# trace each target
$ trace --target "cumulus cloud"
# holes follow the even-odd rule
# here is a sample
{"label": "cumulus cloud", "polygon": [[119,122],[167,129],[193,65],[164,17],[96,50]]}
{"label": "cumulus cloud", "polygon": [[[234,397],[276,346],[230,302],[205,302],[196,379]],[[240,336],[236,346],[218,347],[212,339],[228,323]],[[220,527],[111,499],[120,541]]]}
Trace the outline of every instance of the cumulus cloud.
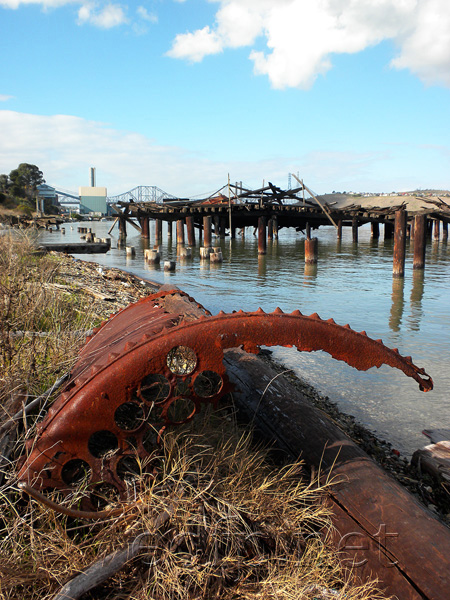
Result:
{"label": "cumulus cloud", "polygon": [[127,23],[128,19],[121,5],[108,3],[104,6],[98,6],[94,4],[83,4],[78,11],[78,20],[79,24],[83,24],[88,23],[103,29],[108,29]]}
{"label": "cumulus cloud", "polygon": [[306,89],[310,88],[318,76],[326,73],[332,66],[333,54],[357,53],[384,40],[391,40],[398,51],[390,66],[401,69],[407,68],[428,84],[438,83],[450,86],[450,3],[446,0],[313,0],[215,0],[220,4],[214,23],[195,31],[176,35],[169,56],[196,62],[211,54],[216,54],[230,48],[254,46],[256,42],[265,44],[265,49],[252,48],[248,57],[254,62],[254,73],[268,76],[274,88],[296,87]]}
{"label": "cumulus cloud", "polygon": [[71,4],[79,7],[77,12],[78,16],[78,24],[83,25],[87,24],[104,29],[109,29],[126,24],[131,24],[135,32],[139,34],[144,33],[148,30],[144,24],[152,23],[156,23],[158,20],[156,15],[148,11],[145,7],[140,5],[136,9],[134,18],[128,17],[128,6],[125,4],[121,4],[103,0],[95,0],[91,1],[81,0],[0,0],[0,7],[12,9],[17,9],[23,5],[40,5],[43,10],[54,9]]}

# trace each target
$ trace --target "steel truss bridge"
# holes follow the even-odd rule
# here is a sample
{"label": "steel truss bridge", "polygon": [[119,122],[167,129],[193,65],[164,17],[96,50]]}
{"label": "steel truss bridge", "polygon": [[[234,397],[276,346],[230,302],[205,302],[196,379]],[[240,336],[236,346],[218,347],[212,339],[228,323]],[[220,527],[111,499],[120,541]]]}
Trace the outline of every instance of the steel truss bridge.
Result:
{"label": "steel truss bridge", "polygon": [[138,186],[129,191],[116,196],[107,196],[107,204],[114,204],[120,202],[150,202],[159,204],[169,200],[176,200],[178,198],[164,191],[156,186]]}
{"label": "steel truss bridge", "polygon": [[112,205],[120,203],[152,203],[156,204],[177,203],[191,204],[219,200],[230,199],[234,204],[239,203],[245,203],[264,202],[268,200],[274,200],[284,204],[296,204],[305,199],[305,191],[308,198],[315,195],[299,180],[299,186],[293,189],[283,190],[269,182],[268,185],[253,190],[245,186],[240,182],[226,184],[211,194],[193,198],[185,197],[183,198],[172,195],[155,186],[138,186],[127,192],[114,196],[107,196],[107,203]]}

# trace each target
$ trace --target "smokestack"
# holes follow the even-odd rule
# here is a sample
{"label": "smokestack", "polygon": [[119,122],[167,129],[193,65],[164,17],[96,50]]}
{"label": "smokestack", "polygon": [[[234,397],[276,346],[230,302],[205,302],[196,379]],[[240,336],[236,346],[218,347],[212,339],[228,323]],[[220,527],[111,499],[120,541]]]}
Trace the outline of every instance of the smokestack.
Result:
{"label": "smokestack", "polygon": [[93,167],[90,168],[90,173],[91,187],[95,187],[96,184],[95,179],[95,168]]}

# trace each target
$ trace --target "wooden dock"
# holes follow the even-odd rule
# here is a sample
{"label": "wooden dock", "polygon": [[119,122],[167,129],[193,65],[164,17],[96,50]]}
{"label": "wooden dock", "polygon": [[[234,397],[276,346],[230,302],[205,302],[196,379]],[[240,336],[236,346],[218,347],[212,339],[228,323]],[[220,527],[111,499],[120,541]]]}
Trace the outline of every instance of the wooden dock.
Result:
{"label": "wooden dock", "polygon": [[[155,220],[155,246],[162,239],[162,223],[167,222],[168,236],[172,238],[172,225],[176,222],[176,242],[182,245],[212,247],[212,233],[221,238],[228,236],[235,239],[237,232],[244,236],[246,227],[253,227],[258,233],[258,254],[266,254],[267,240],[277,239],[279,230],[288,227],[305,233],[307,241],[311,240],[311,232],[322,226],[334,226],[338,240],[342,238],[343,227],[351,227],[353,243],[358,243],[358,228],[370,222],[372,239],[380,238],[380,225],[384,227],[384,239],[394,239],[394,276],[404,276],[405,244],[407,236],[414,240],[414,269],[423,269],[425,264],[425,247],[427,237],[448,239],[448,224],[450,220],[450,195],[401,195],[361,196],[338,194],[316,196],[300,179],[298,188],[283,190],[271,184],[255,190],[249,190],[236,186],[229,186],[228,195],[223,194],[224,188],[214,195],[200,200],[175,199],[153,202],[120,201],[113,205],[117,215],[110,232],[117,223],[121,238],[127,237],[127,223],[138,230],[143,238],[150,239],[149,219]],[[317,262],[317,242],[305,244],[305,262]]]}

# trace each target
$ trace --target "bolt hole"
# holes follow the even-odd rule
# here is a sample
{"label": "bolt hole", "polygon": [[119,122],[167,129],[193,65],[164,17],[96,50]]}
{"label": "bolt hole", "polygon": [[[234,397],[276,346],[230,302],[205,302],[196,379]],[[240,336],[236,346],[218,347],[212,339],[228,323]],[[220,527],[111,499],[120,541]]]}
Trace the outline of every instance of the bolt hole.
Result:
{"label": "bolt hole", "polygon": [[222,387],[223,383],[222,377],[213,371],[202,371],[196,378],[194,382],[194,391],[196,395],[202,398],[210,398],[218,394]]}
{"label": "bolt hole", "polygon": [[101,458],[106,456],[112,453],[117,450],[118,446],[118,440],[115,434],[107,430],[104,430],[93,433],[90,437],[88,443],[88,450],[93,456],[97,458]]}
{"label": "bolt hole", "polygon": [[172,373],[178,375],[188,375],[192,373],[196,367],[197,363],[197,358],[195,352],[190,348],[186,346],[173,347],[169,352],[167,356],[167,366]]}
{"label": "bolt hole", "polygon": [[91,469],[88,463],[80,459],[70,459],[62,468],[61,473],[61,477],[65,484],[72,486],[81,484],[84,481],[88,481],[91,475]]}
{"label": "bolt hole", "polygon": [[114,419],[117,426],[121,429],[128,431],[136,430],[141,426],[144,420],[144,412],[141,406],[134,402],[126,402],[117,408],[114,415]]}

